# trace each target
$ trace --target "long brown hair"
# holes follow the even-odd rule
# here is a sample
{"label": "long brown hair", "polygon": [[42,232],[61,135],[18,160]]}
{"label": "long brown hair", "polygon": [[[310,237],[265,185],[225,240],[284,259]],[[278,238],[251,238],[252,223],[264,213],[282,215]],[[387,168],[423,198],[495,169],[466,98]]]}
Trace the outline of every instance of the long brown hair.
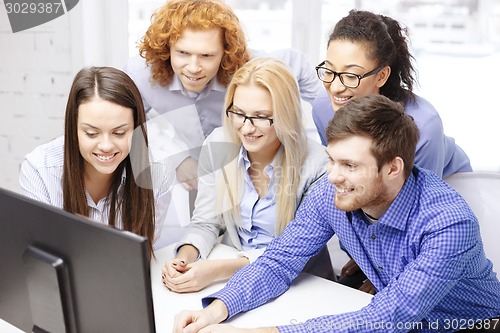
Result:
{"label": "long brown hair", "polygon": [[[97,96],[108,101],[133,110],[134,128],[140,127],[141,131],[135,130],[135,134],[141,134],[147,145],[147,137],[145,125],[146,119],[142,99],[138,89],[130,77],[120,70],[110,67],[93,67],[80,70],[75,77],[68,98],[65,117],[64,166],[62,181],[63,191],[63,208],[69,212],[82,215],[89,216],[89,208],[87,202],[84,181],[84,161],[79,149],[77,126],[79,106]],[[155,210],[152,186],[138,186],[134,178],[130,153],[120,164],[113,174],[113,179],[108,195],[110,206],[108,225],[116,226],[117,215],[120,211],[123,229],[148,238],[150,250],[152,254],[155,226]],[[132,140],[131,152],[134,149],[134,159],[141,159],[143,164],[149,162],[147,149],[139,149],[136,144],[137,140]],[[139,175],[141,184],[151,184],[151,173],[144,172]],[[119,190],[124,170],[126,175],[122,190]]]}

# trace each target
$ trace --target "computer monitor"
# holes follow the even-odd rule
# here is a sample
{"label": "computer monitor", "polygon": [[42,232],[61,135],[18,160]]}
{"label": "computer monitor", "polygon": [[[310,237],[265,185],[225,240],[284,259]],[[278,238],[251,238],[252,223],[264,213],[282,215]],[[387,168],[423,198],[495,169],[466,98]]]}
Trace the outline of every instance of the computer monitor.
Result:
{"label": "computer monitor", "polygon": [[150,275],[150,259],[147,239],[134,234],[97,223],[85,218],[28,198],[17,193],[0,188],[0,318],[26,332],[76,332],[80,333],[111,332],[154,332],[155,328]]}

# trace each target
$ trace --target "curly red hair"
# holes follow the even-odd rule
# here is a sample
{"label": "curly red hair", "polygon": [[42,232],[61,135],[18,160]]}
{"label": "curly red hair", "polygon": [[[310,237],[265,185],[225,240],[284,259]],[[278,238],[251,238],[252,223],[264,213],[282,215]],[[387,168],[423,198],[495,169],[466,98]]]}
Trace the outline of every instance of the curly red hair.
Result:
{"label": "curly red hair", "polygon": [[224,51],[217,77],[218,81],[223,85],[227,86],[234,73],[251,58],[247,48],[245,35],[237,17],[230,7],[217,0],[171,0],[154,12],[151,18],[151,24],[141,41],[139,45],[140,54],[151,67],[153,81],[163,86],[168,84],[172,81],[174,73],[171,64],[170,58],[171,46],[177,42],[185,29],[204,30],[215,28],[221,29],[222,42]]}

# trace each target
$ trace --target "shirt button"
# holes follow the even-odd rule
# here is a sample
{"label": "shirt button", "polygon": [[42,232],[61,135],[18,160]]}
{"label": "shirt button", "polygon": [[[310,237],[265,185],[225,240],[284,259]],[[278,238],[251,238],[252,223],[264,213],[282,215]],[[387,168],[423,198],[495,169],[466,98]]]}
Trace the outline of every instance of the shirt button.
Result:
{"label": "shirt button", "polygon": [[371,239],[374,240],[376,239],[376,235],[372,234],[374,235],[371,235]]}
{"label": "shirt button", "polygon": [[381,270],[382,272],[383,268],[384,267],[379,266],[378,269],[379,270]]}

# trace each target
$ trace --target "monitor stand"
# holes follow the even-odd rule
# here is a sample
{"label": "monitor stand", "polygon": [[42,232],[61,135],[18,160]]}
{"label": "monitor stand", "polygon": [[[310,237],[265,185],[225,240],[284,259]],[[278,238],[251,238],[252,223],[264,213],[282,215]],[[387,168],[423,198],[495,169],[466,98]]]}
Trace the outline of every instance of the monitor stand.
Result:
{"label": "monitor stand", "polygon": [[32,329],[33,333],[76,333],[76,324],[71,293],[68,265],[62,258],[38,247],[30,245],[23,254],[26,281],[28,288],[31,312],[34,325]]}

